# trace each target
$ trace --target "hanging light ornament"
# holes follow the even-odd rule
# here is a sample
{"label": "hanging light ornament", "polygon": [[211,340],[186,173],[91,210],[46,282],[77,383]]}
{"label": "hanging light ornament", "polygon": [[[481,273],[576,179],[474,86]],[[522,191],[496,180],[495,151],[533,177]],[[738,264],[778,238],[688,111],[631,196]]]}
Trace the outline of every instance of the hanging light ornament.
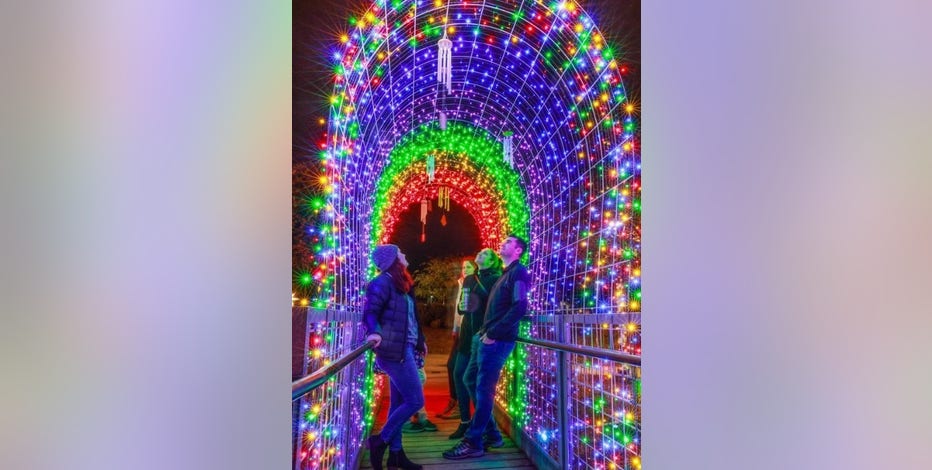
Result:
{"label": "hanging light ornament", "polygon": [[444,186],[440,186],[438,190],[438,206],[446,211],[449,211],[450,205],[450,188]]}
{"label": "hanging light ornament", "polygon": [[421,243],[424,243],[426,239],[426,221],[427,215],[429,208],[429,203],[427,199],[422,199],[421,204],[420,219],[422,223]]}
{"label": "hanging light ornament", "polygon": [[452,41],[448,39],[446,31],[444,31],[444,36],[438,42],[439,51],[438,52],[438,82],[439,82],[446,87],[447,93],[452,93],[452,70],[451,63]]}
{"label": "hanging light ornament", "polygon": [[512,169],[514,169],[513,150],[513,144],[512,139],[513,133],[510,131],[505,131],[504,134],[503,151],[504,149],[504,161],[509,164]]}
{"label": "hanging light ornament", "polygon": [[439,126],[441,130],[446,130],[447,118],[445,112],[441,110],[439,113]]}
{"label": "hanging light ornament", "polygon": [[427,162],[426,169],[428,177],[428,182],[433,183],[435,172],[436,162],[435,157],[432,153],[427,156]]}

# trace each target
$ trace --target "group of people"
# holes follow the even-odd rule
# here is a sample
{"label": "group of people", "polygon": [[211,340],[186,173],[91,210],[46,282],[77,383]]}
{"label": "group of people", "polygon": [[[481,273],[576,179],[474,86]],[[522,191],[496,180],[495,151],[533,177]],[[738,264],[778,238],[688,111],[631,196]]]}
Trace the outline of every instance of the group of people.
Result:
{"label": "group of people", "polygon": [[[462,439],[452,448],[444,452],[442,457],[455,460],[483,456],[487,447],[502,447],[503,438],[492,417],[495,388],[506,360],[514,348],[518,333],[518,324],[527,312],[527,294],[530,283],[528,271],[518,260],[527,249],[527,241],[511,234],[504,241],[498,253],[488,248],[481,250],[474,260],[464,260],[457,310],[459,321],[459,337],[450,364],[461,423],[449,439]],[[390,406],[387,420],[379,433],[373,433],[368,440],[372,468],[381,470],[385,453],[389,452],[387,466],[391,469],[418,470],[423,467],[409,460],[402,448],[401,429],[410,417],[424,407],[424,397],[416,357],[426,355],[427,346],[416,312],[412,290],[413,282],[404,253],[395,245],[379,245],[372,251],[372,261],[381,272],[367,286],[363,316],[368,340],[375,341],[376,364],[390,377]]]}

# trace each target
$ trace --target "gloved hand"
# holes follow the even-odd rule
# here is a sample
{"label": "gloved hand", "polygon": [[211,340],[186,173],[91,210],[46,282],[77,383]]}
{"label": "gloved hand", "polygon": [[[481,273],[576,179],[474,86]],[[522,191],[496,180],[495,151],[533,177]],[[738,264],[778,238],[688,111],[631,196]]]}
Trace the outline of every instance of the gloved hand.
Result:
{"label": "gloved hand", "polygon": [[366,341],[375,341],[375,349],[379,346],[382,339],[381,335],[377,333],[372,333],[366,337]]}

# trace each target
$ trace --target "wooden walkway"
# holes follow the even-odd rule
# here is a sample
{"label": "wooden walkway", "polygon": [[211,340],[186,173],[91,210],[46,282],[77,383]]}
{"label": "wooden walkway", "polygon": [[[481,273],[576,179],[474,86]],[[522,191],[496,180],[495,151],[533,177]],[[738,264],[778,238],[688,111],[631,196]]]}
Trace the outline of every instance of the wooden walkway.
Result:
{"label": "wooden walkway", "polygon": [[[444,420],[433,416],[444,409],[449,399],[448,383],[446,366],[447,354],[428,354],[426,364],[427,382],[425,386],[425,400],[429,420],[438,426],[439,431],[407,434],[402,433],[403,445],[406,454],[413,462],[423,465],[426,470],[435,470],[448,469],[455,470],[504,468],[520,470],[537,469],[520,449],[516,447],[511,437],[504,435],[505,446],[497,449],[489,449],[483,457],[459,460],[447,460],[442,457],[442,452],[453,447],[459,441],[447,439],[455,431],[459,423],[459,419]],[[387,386],[386,382],[374,430],[378,431],[386,419],[389,402]],[[371,469],[368,450],[365,450],[360,463],[360,469]]]}

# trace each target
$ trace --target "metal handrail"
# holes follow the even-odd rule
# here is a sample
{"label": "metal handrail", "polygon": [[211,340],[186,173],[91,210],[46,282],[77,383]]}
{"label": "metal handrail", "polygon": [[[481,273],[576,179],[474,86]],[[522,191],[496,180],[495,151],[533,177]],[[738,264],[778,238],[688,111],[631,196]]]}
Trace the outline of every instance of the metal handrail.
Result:
{"label": "metal handrail", "polygon": [[317,370],[306,376],[292,383],[292,399],[293,401],[312,391],[324,383],[335,374],[348,365],[365,352],[373,348],[375,344],[375,340],[369,340],[353,350],[345,354],[330,364]]}
{"label": "metal handrail", "polygon": [[571,345],[566,345],[550,341],[538,339],[518,337],[517,341],[542,347],[559,351],[588,356],[625,363],[630,365],[641,366],[641,357],[624,353],[614,351]]}

